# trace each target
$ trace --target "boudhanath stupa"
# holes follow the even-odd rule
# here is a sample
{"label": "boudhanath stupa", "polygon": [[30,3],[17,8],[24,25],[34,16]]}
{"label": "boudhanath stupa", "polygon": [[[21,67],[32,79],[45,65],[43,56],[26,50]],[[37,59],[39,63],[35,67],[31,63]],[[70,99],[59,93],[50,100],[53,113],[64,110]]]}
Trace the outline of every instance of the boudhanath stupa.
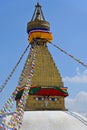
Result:
{"label": "boudhanath stupa", "polygon": [[[5,126],[0,128],[2,130],[87,130],[87,118],[84,117],[77,113],[68,111],[68,108],[65,107],[65,99],[68,95],[67,87],[64,87],[64,83],[63,83],[61,75],[48,49],[48,47],[49,43],[53,40],[53,36],[50,30],[50,22],[46,21],[40,4],[38,2],[36,6],[35,5],[35,10],[31,20],[27,23],[27,28],[28,38],[30,49],[29,55],[28,56],[19,79],[18,86],[13,94],[13,98],[15,99],[16,103],[16,110],[13,114],[6,115],[5,122],[3,119],[1,124]],[[5,108],[0,112],[4,113],[3,111],[8,109],[6,108]]]}

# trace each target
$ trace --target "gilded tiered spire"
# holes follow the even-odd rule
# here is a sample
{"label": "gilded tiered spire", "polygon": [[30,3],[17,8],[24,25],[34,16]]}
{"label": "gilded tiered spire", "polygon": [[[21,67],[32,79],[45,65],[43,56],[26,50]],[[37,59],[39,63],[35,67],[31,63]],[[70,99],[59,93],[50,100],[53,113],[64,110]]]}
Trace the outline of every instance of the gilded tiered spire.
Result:
{"label": "gilded tiered spire", "polygon": [[[63,84],[62,79],[58,70],[49,51],[48,52],[48,47],[43,43],[41,41],[37,41],[39,42],[37,43],[38,45],[33,49],[36,49],[37,50],[36,59],[35,67],[33,76],[32,81],[32,86],[41,86],[46,87],[50,86],[63,87]],[[29,55],[26,62],[22,73],[20,79],[21,79],[20,81],[20,85],[21,87],[25,86],[26,82],[27,81],[30,69],[32,60],[32,57],[30,55],[32,54],[29,54]],[[24,72],[24,76],[23,74]]]}
{"label": "gilded tiered spire", "polygon": [[65,109],[64,102],[64,97],[66,97],[68,95],[67,90],[68,89],[64,87],[59,71],[56,66],[50,53],[47,46],[49,42],[53,39],[52,33],[50,31],[50,24],[45,19],[40,5],[37,3],[36,7],[35,5],[35,10],[32,18],[30,22],[28,22],[27,26],[28,40],[31,45],[31,50],[33,49],[33,51],[30,51],[22,72],[19,81],[19,85],[20,85],[18,93],[16,97],[17,102],[17,104],[22,94],[27,82],[31,68],[32,60],[32,56],[34,55],[34,51],[36,51],[36,58],[34,71],[32,79],[32,82],[29,94],[30,94],[28,98],[25,110],[39,110],[52,109],[50,110],[60,109],[64,110]]}

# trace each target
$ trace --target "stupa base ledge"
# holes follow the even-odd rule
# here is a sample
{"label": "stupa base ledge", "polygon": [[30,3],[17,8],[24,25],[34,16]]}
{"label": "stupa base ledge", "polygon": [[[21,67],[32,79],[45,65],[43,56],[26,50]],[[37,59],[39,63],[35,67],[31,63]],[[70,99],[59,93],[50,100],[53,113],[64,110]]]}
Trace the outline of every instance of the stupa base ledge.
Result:
{"label": "stupa base ledge", "polygon": [[62,109],[62,108],[55,109],[47,108],[46,109],[40,108],[38,109],[34,108],[36,109],[25,109],[25,111],[68,111],[68,109],[66,108]]}

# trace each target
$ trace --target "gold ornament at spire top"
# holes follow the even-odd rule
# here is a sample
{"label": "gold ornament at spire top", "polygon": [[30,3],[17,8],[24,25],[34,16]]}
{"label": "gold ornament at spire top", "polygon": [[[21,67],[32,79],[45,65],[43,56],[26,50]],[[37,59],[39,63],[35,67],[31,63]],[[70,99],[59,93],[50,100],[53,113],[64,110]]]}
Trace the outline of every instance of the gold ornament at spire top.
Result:
{"label": "gold ornament at spire top", "polygon": [[39,39],[43,39],[47,42],[46,43],[49,41],[50,42],[53,38],[52,33],[50,31],[50,26],[49,22],[46,21],[43,14],[41,7],[39,3],[37,3],[36,7],[35,5],[35,10],[31,20],[32,21],[28,22],[27,27],[27,32],[29,35],[28,39],[31,44],[35,38],[36,40],[38,38]]}
{"label": "gold ornament at spire top", "polygon": [[[36,6],[35,5],[35,10],[31,20],[32,21],[36,20],[41,20],[45,21],[45,19],[42,11],[41,6],[38,2]],[[39,19],[38,18],[39,16]]]}
{"label": "gold ornament at spire top", "polygon": [[35,6],[37,9],[36,16],[35,20],[41,20],[41,16],[40,13],[41,7],[39,3],[38,2],[36,6]]}
{"label": "gold ornament at spire top", "polygon": [[40,11],[38,9],[37,11],[35,20],[41,20],[40,13]]}
{"label": "gold ornament at spire top", "polygon": [[41,6],[38,1],[37,4],[38,5],[34,6],[39,8],[40,7],[41,9]]}

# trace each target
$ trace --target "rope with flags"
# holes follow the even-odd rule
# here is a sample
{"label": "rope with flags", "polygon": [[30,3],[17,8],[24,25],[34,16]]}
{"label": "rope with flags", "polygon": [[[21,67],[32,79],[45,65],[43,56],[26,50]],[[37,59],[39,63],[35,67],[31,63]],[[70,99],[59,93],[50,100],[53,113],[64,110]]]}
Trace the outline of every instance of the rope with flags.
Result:
{"label": "rope with flags", "polygon": [[62,49],[58,46],[51,42],[48,42],[55,47],[68,56],[83,66],[87,68],[87,64],[86,64],[80,60],[76,58],[75,57],[64,50]]}
{"label": "rope with flags", "polygon": [[[30,72],[28,78],[27,83],[22,96],[19,102],[15,112],[13,114],[9,122],[6,124],[6,122],[5,117],[3,120],[1,125],[4,125],[4,129],[9,130],[19,130],[22,124],[23,117],[24,113],[24,110],[27,98],[28,98],[28,94],[30,89],[31,84],[34,71],[35,64],[36,58],[36,49],[33,48],[33,46],[31,50],[32,62]],[[16,91],[15,94],[13,95],[16,95]],[[8,110],[6,109],[5,109],[3,110]]]}
{"label": "rope with flags", "polygon": [[4,108],[0,110],[0,116],[4,114],[7,114],[11,112],[13,104],[14,104],[15,98],[18,91],[17,92],[18,88],[18,86],[9,98],[3,107]]}
{"label": "rope with flags", "polygon": [[8,76],[6,80],[4,82],[2,86],[1,84],[0,91],[1,93],[2,91],[3,90],[10,79],[17,68],[23,57],[27,51],[29,47],[29,44],[22,54],[17,63],[11,72]]}
{"label": "rope with flags", "polygon": [[[0,117],[11,112],[12,108],[13,105],[17,94],[19,89],[19,87],[18,85],[12,94],[7,101],[3,107],[0,111]],[[26,50],[25,50],[20,59],[22,58]],[[31,48],[30,51],[29,53],[31,53]],[[25,48],[28,49],[28,48],[29,47]]]}
{"label": "rope with flags", "polygon": [[17,92],[18,88],[18,86],[9,98],[3,107],[4,108],[0,110],[0,120],[2,120],[0,126],[0,128],[4,128],[6,120],[6,117],[11,113],[12,107],[14,103]]}

